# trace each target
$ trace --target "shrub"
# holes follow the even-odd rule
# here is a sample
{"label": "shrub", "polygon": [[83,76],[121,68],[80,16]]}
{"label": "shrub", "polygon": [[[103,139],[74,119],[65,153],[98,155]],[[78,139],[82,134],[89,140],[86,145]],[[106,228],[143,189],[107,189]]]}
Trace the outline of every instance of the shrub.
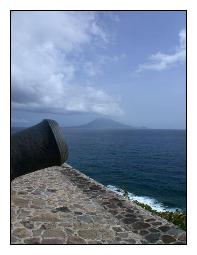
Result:
{"label": "shrub", "polygon": [[182,229],[186,231],[186,214],[177,209],[175,212],[168,211],[160,212],[157,211],[151,208],[152,207],[148,205],[137,201],[138,200],[133,200],[136,204],[147,210],[151,212],[152,214],[157,215],[171,222],[176,225]]}

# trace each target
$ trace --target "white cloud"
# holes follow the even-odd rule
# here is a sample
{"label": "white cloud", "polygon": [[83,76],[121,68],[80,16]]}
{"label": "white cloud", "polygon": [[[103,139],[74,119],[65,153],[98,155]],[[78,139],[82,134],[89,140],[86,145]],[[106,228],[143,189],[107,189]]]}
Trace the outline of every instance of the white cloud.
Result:
{"label": "white cloud", "polygon": [[37,12],[16,12],[12,13],[12,105],[13,109],[41,112],[63,113],[70,112],[93,112],[103,114],[116,115],[122,113],[117,99],[108,94],[104,91],[95,87],[87,86],[77,79],[76,73],[79,68],[77,61],[77,56],[83,54],[84,49],[95,44],[100,41],[104,44],[108,44],[108,36],[98,23],[95,13],[91,12],[72,12],[68,11],[64,12],[49,11],[45,12],[35,11]]}
{"label": "white cloud", "polygon": [[116,63],[120,61],[125,59],[126,58],[126,54],[122,53],[123,54],[110,56],[108,55],[100,55],[98,61],[100,64],[112,63]]}
{"label": "white cloud", "polygon": [[164,70],[175,65],[182,63],[185,61],[186,53],[186,34],[185,30],[182,30],[179,34],[179,45],[175,51],[171,54],[167,54],[159,52],[150,56],[148,62],[143,64],[140,64],[137,69],[136,72],[139,73],[145,70],[154,70],[159,71]]}
{"label": "white cloud", "polygon": [[84,71],[87,76],[92,77],[97,75],[101,73],[102,71],[101,72],[101,67],[99,63],[93,63],[92,61],[88,61],[84,63]]}
{"label": "white cloud", "polygon": [[123,53],[119,55],[111,55],[113,56],[107,55],[101,55],[97,56],[95,62],[89,61],[84,62],[83,67],[83,69],[86,75],[90,77],[93,77],[103,73],[103,68],[105,65],[118,64],[120,61],[125,59],[126,58],[126,54],[123,54]]}
{"label": "white cloud", "polygon": [[181,32],[180,30],[179,36],[180,42],[180,48],[185,49],[186,47],[186,32],[184,28]]}

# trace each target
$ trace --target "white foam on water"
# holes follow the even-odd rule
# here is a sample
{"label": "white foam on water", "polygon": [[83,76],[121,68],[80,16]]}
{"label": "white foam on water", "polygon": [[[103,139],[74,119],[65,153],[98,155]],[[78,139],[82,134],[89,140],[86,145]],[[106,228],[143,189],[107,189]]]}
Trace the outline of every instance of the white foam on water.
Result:
{"label": "white foam on water", "polygon": [[[138,196],[132,193],[128,192],[128,196],[130,200],[136,200],[141,203],[143,203],[149,205],[152,209],[157,211],[159,212],[170,211],[172,212],[177,211],[175,210],[179,208],[169,208],[165,206],[161,203],[156,200],[156,199],[148,197],[149,196]],[[116,193],[122,196],[124,196],[124,190],[115,186],[111,185],[107,185],[107,188]],[[180,208],[179,210],[181,211]]]}

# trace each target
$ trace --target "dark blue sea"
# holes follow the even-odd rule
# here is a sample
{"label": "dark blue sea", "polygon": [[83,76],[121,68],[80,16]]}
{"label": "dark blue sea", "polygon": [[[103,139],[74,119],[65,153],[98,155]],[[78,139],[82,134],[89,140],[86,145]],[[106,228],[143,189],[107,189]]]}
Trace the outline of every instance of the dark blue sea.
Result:
{"label": "dark blue sea", "polygon": [[159,211],[180,209],[186,211],[186,130],[153,130],[145,129],[137,130],[133,129],[127,130],[103,130],[77,129],[63,128],[69,149],[69,158],[68,163],[82,172],[108,187],[116,192],[122,194],[124,189],[128,190],[130,198],[149,204],[155,209]]}

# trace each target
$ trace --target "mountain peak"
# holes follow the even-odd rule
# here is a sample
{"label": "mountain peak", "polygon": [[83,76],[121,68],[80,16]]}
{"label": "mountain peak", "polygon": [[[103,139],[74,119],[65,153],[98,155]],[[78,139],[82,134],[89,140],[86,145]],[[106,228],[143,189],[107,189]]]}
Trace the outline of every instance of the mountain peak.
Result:
{"label": "mountain peak", "polygon": [[131,126],[123,124],[119,122],[115,121],[111,119],[105,118],[98,118],[84,125],[79,126],[80,128],[84,128],[101,129],[127,129],[132,128]]}

